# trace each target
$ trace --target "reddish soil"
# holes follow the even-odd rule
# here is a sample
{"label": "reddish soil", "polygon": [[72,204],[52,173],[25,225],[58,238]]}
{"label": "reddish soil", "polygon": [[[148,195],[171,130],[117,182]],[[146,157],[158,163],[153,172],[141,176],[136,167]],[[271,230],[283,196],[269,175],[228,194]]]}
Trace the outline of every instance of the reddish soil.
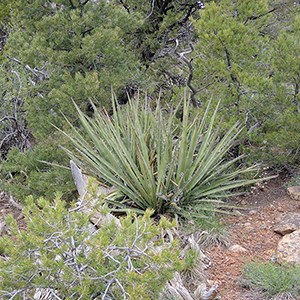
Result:
{"label": "reddish soil", "polygon": [[253,189],[251,194],[235,199],[234,203],[247,207],[247,209],[240,212],[244,215],[234,216],[226,216],[223,220],[229,227],[231,245],[238,244],[248,251],[244,252],[235,253],[222,246],[214,246],[209,249],[208,254],[211,260],[212,264],[209,270],[209,276],[212,281],[219,283],[220,288],[219,290],[222,300],[260,300],[258,297],[244,288],[239,284],[244,263],[253,259],[270,260],[274,255],[281,236],[272,230],[276,217],[285,212],[300,212],[300,202],[291,199],[288,195],[283,185],[283,179],[277,178],[260,187]]}

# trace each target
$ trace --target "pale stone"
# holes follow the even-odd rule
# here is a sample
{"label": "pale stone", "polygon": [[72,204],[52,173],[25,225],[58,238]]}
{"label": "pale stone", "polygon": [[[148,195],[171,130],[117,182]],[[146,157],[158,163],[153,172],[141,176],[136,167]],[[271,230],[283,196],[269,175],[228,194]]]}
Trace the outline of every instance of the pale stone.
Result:
{"label": "pale stone", "polygon": [[300,201],[300,186],[291,186],[293,187],[288,187],[287,190],[292,199]]}
{"label": "pale stone", "polygon": [[235,244],[228,248],[229,251],[234,252],[246,252],[249,250],[247,250],[243,247],[239,245]]}
{"label": "pale stone", "polygon": [[284,212],[285,211],[284,208],[280,207],[277,207],[277,211],[280,212]]}
{"label": "pale stone", "polygon": [[273,230],[277,233],[284,235],[291,233],[297,230],[300,230],[300,213],[284,213],[286,214],[281,214],[276,220],[276,222],[273,227]]}
{"label": "pale stone", "polygon": [[300,266],[300,230],[298,230],[284,236],[280,241],[278,245],[277,252],[277,259],[279,263],[288,263],[295,264]]}
{"label": "pale stone", "polygon": [[80,168],[71,160],[70,159],[70,163],[71,173],[73,178],[79,195],[81,196],[79,197],[83,197],[86,195],[88,182],[87,177],[87,176],[83,174]]}

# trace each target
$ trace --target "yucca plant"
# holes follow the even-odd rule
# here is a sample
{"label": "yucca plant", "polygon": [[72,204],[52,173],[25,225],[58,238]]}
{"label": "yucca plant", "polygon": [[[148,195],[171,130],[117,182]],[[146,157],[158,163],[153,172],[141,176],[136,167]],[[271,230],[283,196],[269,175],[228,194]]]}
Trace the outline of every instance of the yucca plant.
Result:
{"label": "yucca plant", "polygon": [[216,205],[212,208],[211,202],[216,204],[219,209],[222,205],[222,198],[228,196],[233,189],[256,182],[257,179],[250,180],[242,179],[242,174],[255,171],[256,167],[239,168],[235,166],[241,157],[227,160],[226,155],[233,145],[243,126],[236,124],[225,134],[221,135],[220,131],[214,124],[218,106],[210,117],[211,106],[209,104],[203,116],[200,111],[192,118],[189,100],[183,100],[182,122],[177,118],[179,106],[171,111],[163,110],[158,102],[155,109],[151,109],[146,99],[143,103],[138,99],[131,99],[126,106],[118,106],[113,99],[113,113],[111,117],[107,112],[98,110],[94,106],[95,112],[93,118],[88,117],[76,106],[83,129],[79,130],[70,124],[73,133],[65,135],[73,142],[74,150],[66,150],[70,157],[83,168],[85,172],[97,178],[102,182],[115,187],[116,191],[107,196],[106,200],[117,209],[122,210],[132,209],[139,213],[144,212],[147,208],[151,208],[158,214],[170,213],[184,216],[198,214],[205,210],[216,209]]}

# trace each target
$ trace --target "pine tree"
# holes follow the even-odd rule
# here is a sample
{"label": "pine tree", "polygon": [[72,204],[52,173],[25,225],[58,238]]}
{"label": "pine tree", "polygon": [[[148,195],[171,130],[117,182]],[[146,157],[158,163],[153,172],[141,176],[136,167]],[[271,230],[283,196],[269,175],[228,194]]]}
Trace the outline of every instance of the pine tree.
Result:
{"label": "pine tree", "polygon": [[[254,145],[252,159],[268,161],[272,165],[276,164],[295,163],[300,160],[295,156],[288,156],[298,151],[297,125],[299,118],[297,105],[299,80],[299,63],[298,65],[299,34],[297,22],[297,16],[292,26],[291,21],[300,8],[291,3],[285,3],[290,7],[289,14],[290,18],[288,22],[281,10],[283,3],[276,3],[271,7],[267,0],[255,1],[242,1],[236,2],[228,0],[209,3],[198,20],[194,22],[197,35],[195,50],[186,60],[190,65],[189,71],[192,76],[190,84],[192,93],[199,105],[205,103],[210,99],[222,99],[224,122],[224,128],[238,120],[244,123],[246,129],[244,139],[240,144]],[[289,141],[282,137],[293,136]],[[279,19],[277,13],[278,9],[282,14]],[[258,156],[257,148],[261,149]]]}
{"label": "pine tree", "polygon": [[[300,58],[299,54],[300,44],[300,21],[299,14],[294,13],[289,21],[288,26],[284,26],[279,32],[277,38],[273,41],[272,54],[272,89],[269,94],[269,101],[271,105],[277,104],[271,108],[269,105],[270,114],[270,118],[265,122],[264,127],[265,132],[263,153],[265,153],[264,158],[274,164],[274,162],[280,165],[288,166],[290,164],[300,164],[299,149],[300,133],[300,109],[299,105],[300,95]],[[300,8],[295,6],[294,11]]]}
{"label": "pine tree", "polygon": [[[22,117],[26,119],[26,127],[32,135],[32,143],[25,153],[13,151],[9,153],[6,160],[1,167],[2,189],[8,188],[23,198],[28,194],[52,196],[55,189],[69,195],[73,187],[69,172],[47,165],[40,161],[47,161],[51,163],[67,165],[68,159],[59,148],[64,142],[52,124],[59,127],[64,128],[64,114],[76,123],[76,117],[73,100],[83,109],[88,110],[90,99],[100,107],[107,106],[110,102],[112,88],[117,92],[127,85],[142,84],[143,78],[141,74],[143,69],[131,48],[130,31],[136,31],[140,23],[140,17],[129,16],[122,8],[106,2],[83,1],[58,1],[54,2],[31,0],[33,1],[16,0],[10,7],[10,18],[9,37],[6,43],[3,54],[6,60],[2,66],[1,73],[5,74],[8,70],[22,70],[21,86],[10,93],[7,97],[6,104],[12,104],[15,98],[19,97],[22,104],[20,108],[23,112]],[[2,86],[2,93],[7,93],[8,86]],[[16,140],[15,147],[20,142]]]}

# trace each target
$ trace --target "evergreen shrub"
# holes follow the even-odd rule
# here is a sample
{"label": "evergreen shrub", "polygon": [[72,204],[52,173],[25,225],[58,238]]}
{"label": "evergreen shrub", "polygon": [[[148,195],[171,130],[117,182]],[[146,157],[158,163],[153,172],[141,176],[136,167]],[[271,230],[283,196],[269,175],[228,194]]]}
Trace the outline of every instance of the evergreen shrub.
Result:
{"label": "evergreen shrub", "polygon": [[39,197],[36,204],[32,197],[27,198],[27,203],[24,212],[27,229],[19,230],[12,216],[7,219],[11,232],[9,236],[0,237],[1,252],[0,265],[0,299],[34,299],[34,294],[41,293],[52,299],[157,299],[168,280],[172,279],[175,272],[181,269],[182,263],[179,257],[179,246],[176,241],[168,242],[164,240],[165,229],[170,229],[176,224],[163,218],[157,223],[150,217],[152,213],[149,209],[142,217],[137,217],[131,214],[120,219],[120,225],[114,220],[109,221],[96,230],[89,220],[89,216],[72,205],[67,208],[66,203],[58,196],[51,202]]}
{"label": "evergreen shrub", "polygon": [[287,299],[298,299],[300,292],[300,266],[284,265],[278,265],[271,262],[266,262],[254,261],[245,265],[244,271],[244,275],[246,279],[250,286],[255,288],[269,297],[273,297],[277,296],[276,300],[277,299],[285,299],[284,297],[280,298],[280,295],[287,293],[291,296]]}

